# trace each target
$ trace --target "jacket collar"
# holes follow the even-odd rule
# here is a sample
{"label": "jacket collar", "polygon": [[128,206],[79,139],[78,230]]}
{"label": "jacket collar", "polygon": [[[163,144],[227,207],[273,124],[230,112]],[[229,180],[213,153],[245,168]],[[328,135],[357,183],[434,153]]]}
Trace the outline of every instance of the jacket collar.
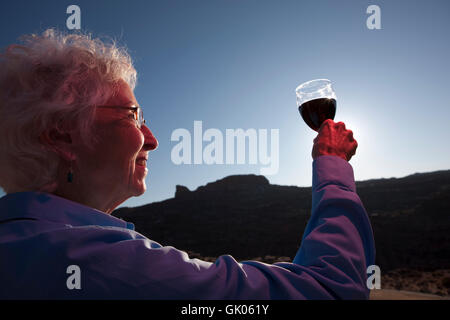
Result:
{"label": "jacket collar", "polygon": [[37,192],[19,192],[17,193],[11,193],[6,195],[0,199],[0,223],[4,222],[7,220],[25,218],[39,220],[43,220],[77,226],[94,225],[119,227],[134,230],[134,225],[105,213],[89,207],[52,194]]}

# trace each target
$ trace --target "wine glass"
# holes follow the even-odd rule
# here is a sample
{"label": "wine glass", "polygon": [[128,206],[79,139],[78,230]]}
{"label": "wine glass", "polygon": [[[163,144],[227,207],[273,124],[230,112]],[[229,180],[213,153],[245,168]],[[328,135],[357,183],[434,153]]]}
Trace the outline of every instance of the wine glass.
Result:
{"label": "wine glass", "polygon": [[330,80],[326,79],[316,79],[303,83],[296,88],[296,93],[298,110],[306,124],[314,130],[318,131],[322,123],[327,119],[334,119],[336,111],[336,96]]}

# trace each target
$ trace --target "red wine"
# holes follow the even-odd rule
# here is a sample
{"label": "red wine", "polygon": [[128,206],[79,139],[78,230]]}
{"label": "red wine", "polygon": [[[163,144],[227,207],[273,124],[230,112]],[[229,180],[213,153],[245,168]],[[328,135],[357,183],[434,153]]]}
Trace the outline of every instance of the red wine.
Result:
{"label": "red wine", "polygon": [[329,98],[320,98],[305,102],[299,107],[299,111],[306,124],[314,130],[318,131],[321,125],[326,119],[330,119],[334,120],[336,109],[336,100]]}

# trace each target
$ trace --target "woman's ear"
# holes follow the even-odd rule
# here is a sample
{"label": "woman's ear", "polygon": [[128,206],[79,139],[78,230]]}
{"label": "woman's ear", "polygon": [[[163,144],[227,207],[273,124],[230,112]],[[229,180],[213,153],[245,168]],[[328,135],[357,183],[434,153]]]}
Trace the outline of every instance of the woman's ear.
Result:
{"label": "woman's ear", "polygon": [[40,135],[39,140],[45,147],[54,152],[58,154],[63,160],[70,161],[75,160],[75,156],[73,150],[72,140],[69,133],[63,133],[56,129],[51,129],[45,131]]}

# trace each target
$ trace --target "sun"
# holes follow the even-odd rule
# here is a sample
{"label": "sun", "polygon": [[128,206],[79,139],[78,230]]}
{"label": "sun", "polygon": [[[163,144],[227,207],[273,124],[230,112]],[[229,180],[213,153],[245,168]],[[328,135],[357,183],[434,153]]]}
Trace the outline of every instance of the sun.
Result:
{"label": "sun", "polygon": [[370,125],[366,119],[350,115],[346,115],[343,119],[335,119],[334,122],[343,122],[347,130],[352,130],[354,139],[358,142],[358,145],[364,145],[369,142],[368,139],[370,139]]}

